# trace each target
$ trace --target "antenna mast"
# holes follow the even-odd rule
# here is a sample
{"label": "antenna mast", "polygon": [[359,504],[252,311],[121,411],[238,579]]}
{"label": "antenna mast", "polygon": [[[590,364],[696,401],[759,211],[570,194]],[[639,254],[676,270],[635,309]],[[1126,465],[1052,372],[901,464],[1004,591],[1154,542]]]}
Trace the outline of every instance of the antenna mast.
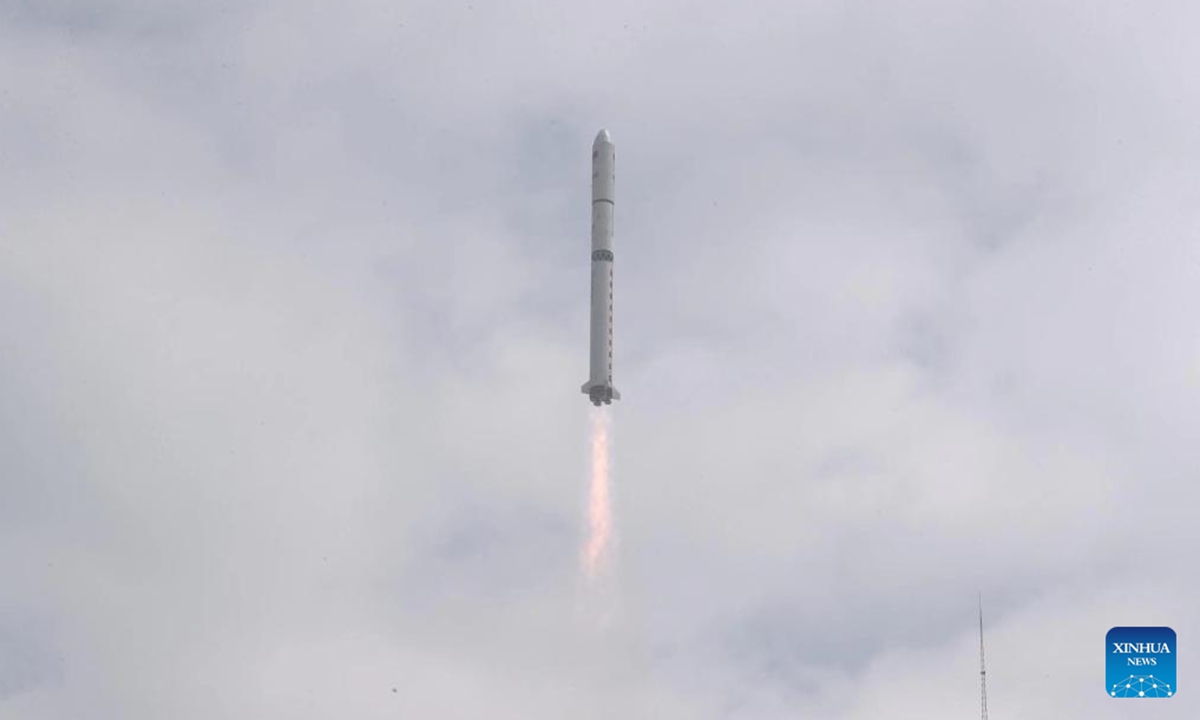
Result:
{"label": "antenna mast", "polygon": [[980,667],[981,689],[981,720],[988,720],[987,701],[986,676],[984,649],[982,607],[981,592],[979,598],[979,622],[980,644]]}

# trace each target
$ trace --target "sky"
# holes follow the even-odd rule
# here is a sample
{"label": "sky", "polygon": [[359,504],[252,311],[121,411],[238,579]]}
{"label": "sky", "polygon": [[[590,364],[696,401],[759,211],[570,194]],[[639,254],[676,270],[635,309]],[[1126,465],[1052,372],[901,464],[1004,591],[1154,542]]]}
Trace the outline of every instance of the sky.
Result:
{"label": "sky", "polygon": [[[577,2],[0,0],[0,714],[5,720],[279,718],[947,719],[979,716],[978,597],[983,598],[991,718],[1196,718],[1190,640],[1200,634],[1200,580],[1187,549],[1200,547],[1195,441],[1200,435],[1200,171],[1198,11],[1191,2],[944,1]],[[620,620],[601,628],[578,613],[588,459],[587,350],[590,142],[603,126],[617,144],[614,475]],[[1180,696],[1149,706],[1104,695],[1104,635],[1115,625],[1170,625],[1180,637]]]}

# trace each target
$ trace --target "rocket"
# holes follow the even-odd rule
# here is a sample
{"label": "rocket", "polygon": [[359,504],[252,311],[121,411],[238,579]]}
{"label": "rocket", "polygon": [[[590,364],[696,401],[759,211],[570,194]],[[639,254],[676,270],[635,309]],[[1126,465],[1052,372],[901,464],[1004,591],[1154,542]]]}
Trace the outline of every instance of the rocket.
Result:
{"label": "rocket", "polygon": [[591,291],[590,332],[590,368],[589,379],[580,389],[594,405],[608,404],[621,397],[613,384],[613,232],[615,172],[615,147],[607,130],[602,129],[595,138],[592,151]]}

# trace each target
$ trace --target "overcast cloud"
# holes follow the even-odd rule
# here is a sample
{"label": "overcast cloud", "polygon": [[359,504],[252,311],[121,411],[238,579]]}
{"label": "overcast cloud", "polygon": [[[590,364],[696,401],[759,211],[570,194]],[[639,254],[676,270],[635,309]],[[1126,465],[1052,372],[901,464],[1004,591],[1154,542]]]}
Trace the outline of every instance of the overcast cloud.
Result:
{"label": "overcast cloud", "polygon": [[[992,718],[1197,718],[1191,641],[1200,635],[1196,447],[1200,432],[1200,116],[1198,11],[1188,2],[642,2],[178,2],[174,0],[0,0],[0,716],[7,720],[281,718],[595,719],[964,718],[979,712],[976,592],[984,593]],[[617,142],[615,475],[622,621],[603,633],[579,619],[577,567],[587,463],[586,369],[590,141],[605,126]],[[1150,707],[1105,698],[1101,646],[1110,626],[1163,624],[1179,633],[1181,695]]]}

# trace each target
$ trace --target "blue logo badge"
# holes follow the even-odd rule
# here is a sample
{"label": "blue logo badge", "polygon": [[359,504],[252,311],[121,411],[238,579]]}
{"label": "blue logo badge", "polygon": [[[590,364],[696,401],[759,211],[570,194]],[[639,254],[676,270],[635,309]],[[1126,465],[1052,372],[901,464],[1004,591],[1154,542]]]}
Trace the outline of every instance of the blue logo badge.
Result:
{"label": "blue logo badge", "polygon": [[1169,627],[1113,627],[1106,636],[1106,673],[1107,691],[1111,698],[1162,698],[1175,696],[1176,688],[1176,633]]}

